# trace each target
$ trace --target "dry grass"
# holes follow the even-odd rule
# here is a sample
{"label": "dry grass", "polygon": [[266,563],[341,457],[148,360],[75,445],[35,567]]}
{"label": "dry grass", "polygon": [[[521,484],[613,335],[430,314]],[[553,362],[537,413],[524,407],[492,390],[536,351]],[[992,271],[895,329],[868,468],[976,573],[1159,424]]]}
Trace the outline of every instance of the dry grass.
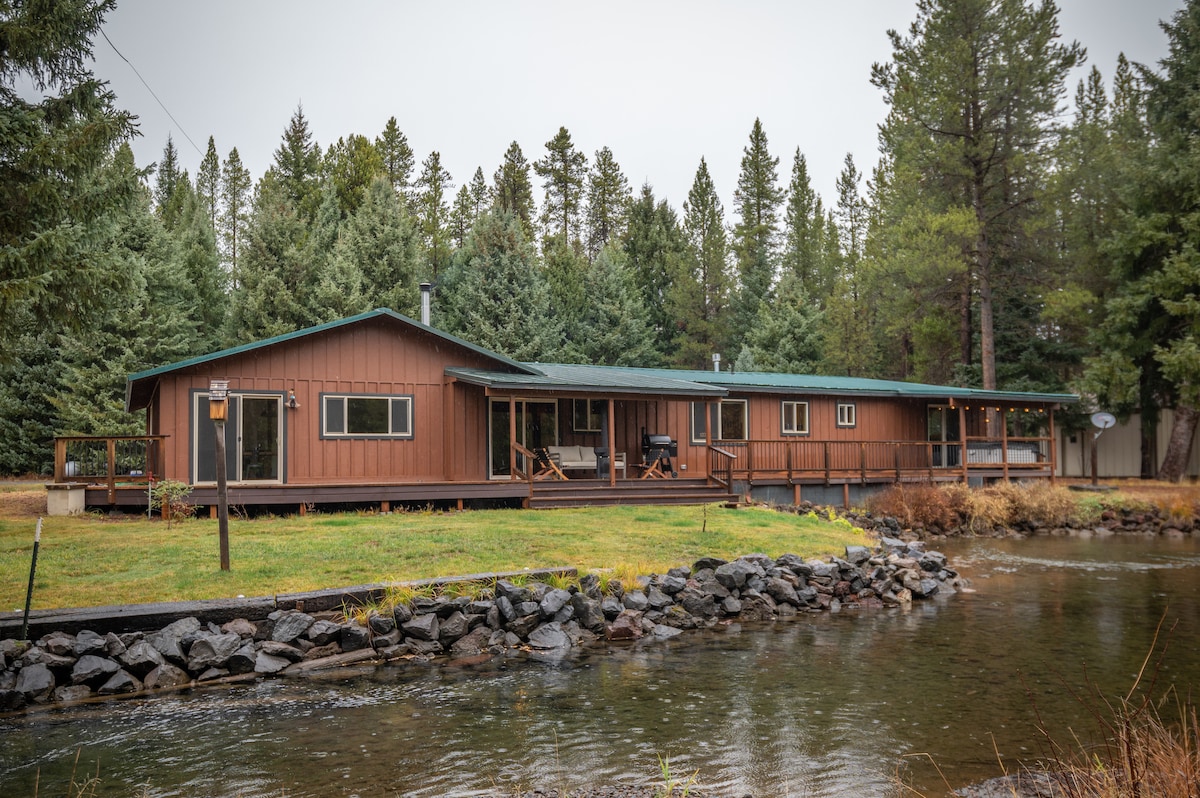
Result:
{"label": "dry grass", "polygon": [[948,530],[958,523],[958,515],[948,493],[930,484],[896,484],[869,497],[866,508],[876,515],[893,517],[906,527],[921,526],[928,529]]}

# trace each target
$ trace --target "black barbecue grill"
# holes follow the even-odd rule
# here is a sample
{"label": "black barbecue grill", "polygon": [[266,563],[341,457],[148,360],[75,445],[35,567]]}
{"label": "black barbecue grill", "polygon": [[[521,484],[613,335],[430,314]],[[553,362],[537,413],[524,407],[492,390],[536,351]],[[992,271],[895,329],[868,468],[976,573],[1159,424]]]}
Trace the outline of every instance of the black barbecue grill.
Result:
{"label": "black barbecue grill", "polygon": [[678,457],[678,449],[676,441],[672,440],[669,435],[657,434],[642,433],[642,456],[644,466],[664,475],[668,473],[673,477],[677,476],[672,459]]}

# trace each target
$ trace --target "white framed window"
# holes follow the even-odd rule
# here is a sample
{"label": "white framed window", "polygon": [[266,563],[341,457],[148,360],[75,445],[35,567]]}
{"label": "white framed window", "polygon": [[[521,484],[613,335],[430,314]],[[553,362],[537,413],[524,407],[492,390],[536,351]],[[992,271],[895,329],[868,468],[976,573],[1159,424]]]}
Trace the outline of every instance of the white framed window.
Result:
{"label": "white framed window", "polygon": [[706,445],[707,439],[706,411],[708,404],[703,402],[690,402],[690,442],[694,445]]}
{"label": "white framed window", "polygon": [[837,427],[847,428],[856,426],[856,404],[848,402],[839,402],[837,405],[837,418],[836,423]]}
{"label": "white framed window", "polygon": [[781,432],[785,435],[809,435],[809,403],[805,401],[783,401],[781,409],[782,415]]}
{"label": "white framed window", "polygon": [[748,440],[748,402],[743,399],[725,399],[720,402],[717,415],[717,440],[733,441]]}
{"label": "white framed window", "polygon": [[387,438],[408,439],[413,437],[412,395],[321,394],[321,438]]}
{"label": "white framed window", "polygon": [[573,410],[572,415],[574,432],[602,432],[603,419],[607,411],[606,401],[601,399],[573,399]]}

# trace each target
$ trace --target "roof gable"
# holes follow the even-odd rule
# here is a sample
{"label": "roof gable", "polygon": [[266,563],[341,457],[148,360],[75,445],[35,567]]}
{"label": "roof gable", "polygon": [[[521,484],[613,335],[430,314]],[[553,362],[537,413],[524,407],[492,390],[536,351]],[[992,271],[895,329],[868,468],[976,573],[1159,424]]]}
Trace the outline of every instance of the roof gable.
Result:
{"label": "roof gable", "polygon": [[142,409],[148,405],[158,378],[164,375],[207,363],[284,344],[303,338],[378,319],[384,319],[401,327],[424,333],[494,361],[498,367],[525,373],[534,373],[529,366],[417,321],[387,308],[382,308],[227,349],[132,374],[127,378],[126,393],[126,411]]}

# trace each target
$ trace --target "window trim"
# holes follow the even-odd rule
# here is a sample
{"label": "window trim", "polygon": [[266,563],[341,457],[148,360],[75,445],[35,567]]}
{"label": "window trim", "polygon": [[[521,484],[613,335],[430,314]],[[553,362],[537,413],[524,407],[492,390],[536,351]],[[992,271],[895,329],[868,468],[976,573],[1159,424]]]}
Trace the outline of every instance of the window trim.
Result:
{"label": "window trim", "polygon": [[838,402],[836,408],[836,426],[839,428],[855,428],[857,425],[856,410],[856,403],[852,402]]}
{"label": "window trim", "polygon": [[[810,417],[811,409],[810,402],[806,400],[781,400],[781,435],[790,436],[810,436]],[[803,406],[803,425],[798,427],[795,423],[796,409]],[[793,428],[789,429],[788,421],[790,414]],[[792,411],[789,415],[789,407]]]}
{"label": "window trim", "polygon": [[[414,419],[414,396],[410,394],[398,394],[323,392],[319,394],[320,411],[319,428],[319,439],[326,440],[409,440],[415,438]],[[389,431],[385,433],[364,433],[332,432],[328,431],[328,402],[341,400],[343,422],[348,418],[348,401],[352,399],[379,399],[387,402],[388,422]],[[397,400],[404,403],[406,410],[404,419],[407,425],[407,432],[396,432],[396,423],[393,415]]]}
{"label": "window trim", "polygon": [[[597,433],[602,432],[605,417],[607,413],[607,400],[601,399],[585,399],[573,398],[572,403],[572,429],[576,432]],[[578,425],[580,417],[579,408],[581,402],[586,404],[585,416],[589,426],[594,416],[596,420],[596,427]],[[598,406],[599,410],[593,409]]]}
{"label": "window trim", "polygon": [[[747,399],[727,398],[720,400],[716,406],[716,429],[717,433],[716,440],[725,441],[743,442],[749,440],[749,403]],[[742,423],[744,430],[744,437],[738,438],[726,438],[722,418],[724,405],[740,405],[742,409]]]}
{"label": "window trim", "polygon": [[706,422],[707,418],[708,403],[692,401],[689,408],[689,440],[692,445],[706,445],[708,441],[708,430],[705,422],[697,426],[697,421]]}

